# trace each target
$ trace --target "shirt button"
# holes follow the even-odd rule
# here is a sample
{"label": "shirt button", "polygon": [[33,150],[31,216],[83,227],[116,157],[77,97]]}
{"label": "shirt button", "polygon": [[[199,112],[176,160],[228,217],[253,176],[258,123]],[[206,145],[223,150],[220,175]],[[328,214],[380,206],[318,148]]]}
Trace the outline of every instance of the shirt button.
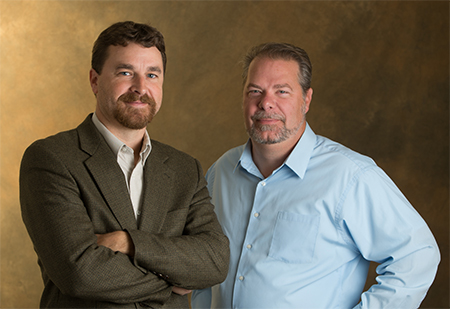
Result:
{"label": "shirt button", "polygon": [[259,213],[255,213],[254,216],[254,217],[258,218],[260,214]]}
{"label": "shirt button", "polygon": [[251,243],[250,245],[249,243],[246,247],[248,248],[246,249],[251,249],[252,247]]}
{"label": "shirt button", "polygon": [[243,275],[242,277],[241,275],[239,278],[240,281],[243,281],[244,279]]}
{"label": "shirt button", "polygon": [[261,184],[263,187],[266,185],[266,182],[262,181]]}

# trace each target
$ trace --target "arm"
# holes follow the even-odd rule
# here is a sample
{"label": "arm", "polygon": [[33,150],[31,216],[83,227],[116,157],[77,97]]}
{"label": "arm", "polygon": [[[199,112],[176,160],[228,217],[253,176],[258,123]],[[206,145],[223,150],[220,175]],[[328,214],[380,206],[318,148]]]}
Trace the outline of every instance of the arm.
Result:
{"label": "arm", "polygon": [[[104,246],[116,252],[120,252],[134,258],[134,245],[129,234],[125,231],[117,231],[105,234],[96,234],[97,238],[97,244],[100,246]],[[193,291],[174,286],[172,292],[183,296]]]}
{"label": "arm", "polygon": [[[377,168],[366,171],[350,190],[346,201],[343,207],[342,230],[348,230],[347,239],[358,249],[365,259],[380,263],[377,269],[377,284],[361,295],[361,301],[356,308],[417,308],[425,296],[434,279],[440,258],[438,247],[431,232],[423,220],[384,172]],[[349,204],[350,196],[353,200]]]}
{"label": "arm", "polygon": [[96,234],[97,238],[97,243],[99,246],[103,246],[108,248],[115,252],[120,252],[130,257],[134,257],[134,245],[129,234],[125,231],[116,231],[111,233],[101,234]]}
{"label": "arm", "polygon": [[[182,171],[184,177],[179,177],[176,189],[165,203],[169,205],[176,205],[177,209],[166,216],[163,225],[163,230],[158,233],[152,233],[142,230],[129,231],[135,247],[135,262],[139,266],[157,273],[162,274],[163,278],[175,286],[182,287],[189,290],[205,288],[221,282],[226,278],[229,260],[229,245],[227,237],[223,233],[214,211],[200,165],[196,160],[192,160],[189,166]],[[171,230],[172,226],[180,226],[180,221],[182,225],[179,229]]]}
{"label": "arm", "polygon": [[[20,196],[23,219],[33,243],[43,270],[44,277],[48,277],[63,293],[78,298],[119,303],[126,303],[147,301],[162,305],[169,297],[173,288],[167,283],[151,273],[143,273],[132,264],[127,256],[97,245],[94,224],[91,220],[93,209],[88,210],[84,198],[92,193],[83,189],[86,185],[79,183],[74,174],[84,170],[83,165],[67,167],[74,162],[66,162],[53,152],[48,150],[50,146],[39,143],[30,147],[23,156],[20,175]],[[90,186],[89,190],[96,191],[95,186]]]}

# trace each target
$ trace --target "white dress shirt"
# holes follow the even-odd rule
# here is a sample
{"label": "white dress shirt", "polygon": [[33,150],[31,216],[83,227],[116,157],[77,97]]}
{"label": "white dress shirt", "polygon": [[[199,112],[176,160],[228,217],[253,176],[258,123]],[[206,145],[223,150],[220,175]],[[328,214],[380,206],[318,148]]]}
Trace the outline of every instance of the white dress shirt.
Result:
{"label": "white dress shirt", "polygon": [[129,147],[108,130],[99,120],[95,113],[92,115],[92,121],[105,139],[107,143],[117,158],[117,161],[123,172],[125,177],[128,189],[136,218],[137,220],[140,213],[143,183],[144,179],[143,170],[147,159],[151,151],[151,143],[147,130],[145,133],[140,154],[140,159],[135,166],[134,159],[134,153],[133,149]]}

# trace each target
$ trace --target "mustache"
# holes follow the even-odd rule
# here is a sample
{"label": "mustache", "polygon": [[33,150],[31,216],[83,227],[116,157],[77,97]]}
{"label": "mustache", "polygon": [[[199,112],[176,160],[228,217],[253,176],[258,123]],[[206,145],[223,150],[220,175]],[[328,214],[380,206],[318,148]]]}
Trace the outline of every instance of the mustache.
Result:
{"label": "mustache", "polygon": [[152,104],[156,103],[155,102],[153,99],[146,94],[145,94],[142,96],[141,96],[136,93],[127,93],[122,95],[121,95],[118,100],[123,102],[125,103],[129,103],[139,101],[143,103]]}
{"label": "mustache", "polygon": [[263,119],[272,119],[279,120],[283,122],[285,122],[285,118],[283,115],[275,114],[271,114],[267,113],[264,111],[258,111],[250,118],[254,121],[255,121]]}

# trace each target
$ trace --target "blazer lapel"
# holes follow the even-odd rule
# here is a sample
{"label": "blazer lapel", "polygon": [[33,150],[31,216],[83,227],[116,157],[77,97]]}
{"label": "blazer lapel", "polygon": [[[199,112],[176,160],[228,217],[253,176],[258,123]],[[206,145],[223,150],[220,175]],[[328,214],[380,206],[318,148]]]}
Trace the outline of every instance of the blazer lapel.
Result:
{"label": "blazer lapel", "polygon": [[123,230],[127,229],[132,230],[137,229],[137,225],[130,197],[127,188],[126,182],[122,171],[115,158],[113,153],[105,141],[92,122],[90,114],[83,123],[78,128],[80,139],[80,148],[92,156],[85,161],[85,166],[90,172],[99,189],[110,209],[116,218]]}
{"label": "blazer lapel", "polygon": [[168,201],[170,201],[170,195],[173,191],[173,181],[175,176],[175,172],[167,166],[166,161],[168,160],[168,156],[162,152],[158,144],[158,142],[152,141],[152,149],[144,168],[144,187],[142,208],[142,212],[139,224],[139,229],[155,233],[159,233],[170,205],[168,205]]}

